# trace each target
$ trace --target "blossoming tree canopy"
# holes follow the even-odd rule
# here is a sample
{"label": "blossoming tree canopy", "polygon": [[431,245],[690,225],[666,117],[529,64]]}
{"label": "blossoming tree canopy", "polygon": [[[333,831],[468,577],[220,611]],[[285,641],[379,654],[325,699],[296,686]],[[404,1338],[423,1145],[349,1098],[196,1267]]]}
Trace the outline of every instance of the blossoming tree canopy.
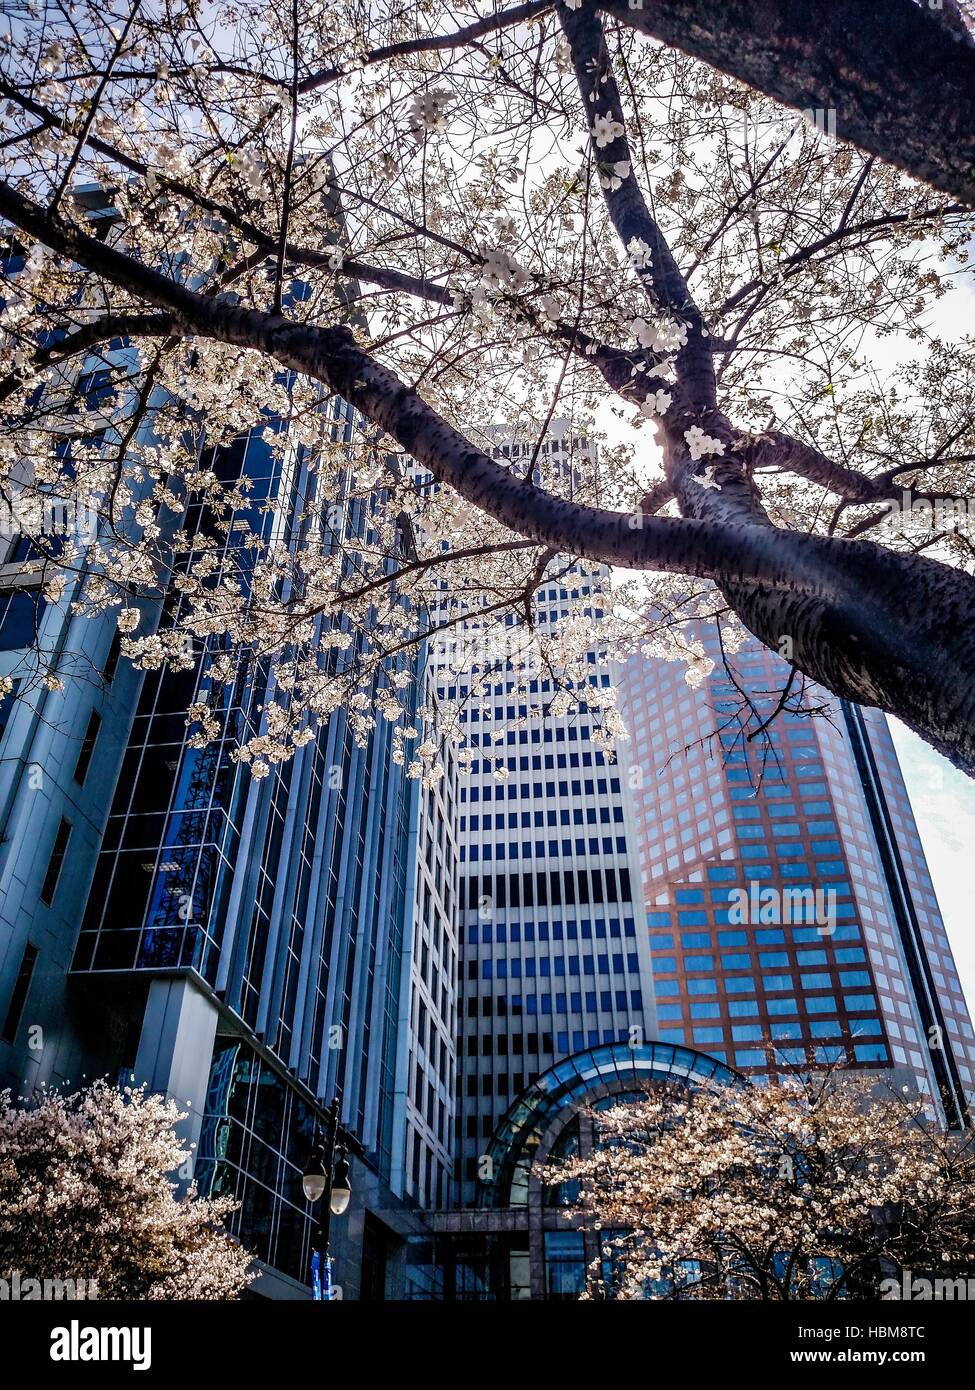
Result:
{"label": "blossoming tree canopy", "polygon": [[[583,696],[607,741],[620,730],[610,691],[588,685],[587,653],[685,659],[693,682],[707,666],[684,624],[703,615],[721,623],[730,646],[748,629],[834,693],[893,712],[969,773],[975,768],[975,587],[968,510],[975,443],[972,346],[964,332],[972,201],[969,70],[975,71],[963,5],[928,13],[909,1],[833,6],[817,38],[761,4],[681,6],[602,3],[356,5],[50,2],[2,18],[0,212],[6,223],[0,380],[3,490],[18,501],[35,583],[78,614],[116,613],[125,655],[142,667],[195,665],[205,644],[212,686],[233,682],[245,657],[269,662],[274,682],[261,733],[237,751],[259,773],[294,751],[342,703],[363,740],[378,717],[396,724],[399,757],[415,775],[438,776],[444,738],[460,738],[457,701],[410,715],[411,650],[435,638],[450,686],[477,703],[500,661],[516,688],[540,672],[570,708]],[[278,503],[220,472],[219,451],[257,426],[283,469],[310,460],[290,530],[263,524]],[[53,494],[97,523],[52,540],[26,505]],[[938,60],[952,108],[937,133],[923,64]],[[560,622],[538,623],[533,595],[546,583],[565,592]],[[896,127],[878,91],[878,70],[895,61]],[[872,43],[825,87],[861,22]],[[220,730],[206,702],[188,710],[201,743]],[[63,675],[40,650],[32,670],[55,687]],[[217,518],[205,538],[186,521],[194,506]],[[613,572],[613,601],[596,600],[605,566]],[[334,397],[354,412],[337,424]]]}
{"label": "blossoming tree canopy", "polygon": [[602,1295],[608,1268],[614,1297],[793,1300],[877,1297],[885,1269],[913,1269],[953,1276],[968,1264],[975,1218],[972,1142],[935,1125],[918,1096],[890,1088],[879,1076],[826,1067],[764,1085],[723,1086],[693,1093],[672,1087],[590,1112],[593,1140],[588,1152],[548,1166],[545,1182],[566,1185],[575,1224],[596,1233],[589,1297]]}
{"label": "blossoming tree canopy", "polygon": [[198,1199],[193,1189],[178,1198],[172,1176],[190,1156],[172,1128],[183,1117],[174,1103],[139,1087],[121,1091],[102,1080],[70,1095],[52,1090],[30,1106],[14,1102],[9,1091],[0,1092],[0,1279],[28,1281],[39,1288],[51,1282],[74,1285],[80,1297],[133,1300],[237,1299],[253,1277],[251,1256],[228,1235],[223,1225],[235,1209],[231,1198]]}

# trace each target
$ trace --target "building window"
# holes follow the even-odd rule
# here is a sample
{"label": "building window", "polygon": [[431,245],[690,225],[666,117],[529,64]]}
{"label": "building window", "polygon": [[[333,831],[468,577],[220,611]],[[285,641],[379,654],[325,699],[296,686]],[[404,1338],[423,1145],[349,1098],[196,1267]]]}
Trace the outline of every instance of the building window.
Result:
{"label": "building window", "polygon": [[690,1006],[691,1017],[694,1019],[715,1019],[720,1018],[720,1006],[716,1003],[712,1004],[708,1003],[695,1003]]}
{"label": "building window", "polygon": [[685,971],[693,972],[705,970],[708,971],[714,970],[713,955],[696,955],[684,957],[684,965]]}
{"label": "building window", "polygon": [[723,1042],[723,1030],[719,1027],[704,1027],[693,1029],[693,1037],[695,1045],[709,1045]]}
{"label": "building window", "polygon": [[586,1266],[583,1233],[571,1231],[548,1231],[544,1233],[545,1251],[545,1277],[547,1298],[554,1301],[576,1300],[586,1287]]}
{"label": "building window", "polygon": [[82,742],[73,776],[76,782],[83,787],[88,772],[101,723],[101,719],[97,712],[92,710]]}
{"label": "building window", "polygon": [[103,669],[103,679],[106,684],[111,684],[115,677],[121,653],[121,636],[117,629],[112,638]]}
{"label": "building window", "polygon": [[824,1013],[836,1013],[836,1002],[834,996],[830,995],[828,996],[815,996],[807,997],[805,1001],[806,1010],[809,1014]]}
{"label": "building window", "polygon": [[52,904],[62,868],[71,831],[71,823],[62,817],[59,825],[41,890],[40,895],[41,901],[48,905]]}
{"label": "building window", "polygon": [[28,943],[25,947],[21,962],[7,1009],[1,1036],[4,1042],[13,1043],[22,1015],[38,953],[37,948]]}
{"label": "building window", "polygon": [[46,604],[42,595],[33,590],[17,590],[9,593],[0,600],[0,650],[12,650],[30,647],[34,644]]}
{"label": "building window", "polygon": [[0,739],[5,731],[13,711],[18,689],[21,682],[18,680],[13,682],[11,690],[0,701]]}
{"label": "building window", "polygon": [[844,1004],[846,1009],[851,1012],[862,1011],[866,1010],[871,1011],[877,1008],[876,1000],[872,994],[865,995],[844,995]]}

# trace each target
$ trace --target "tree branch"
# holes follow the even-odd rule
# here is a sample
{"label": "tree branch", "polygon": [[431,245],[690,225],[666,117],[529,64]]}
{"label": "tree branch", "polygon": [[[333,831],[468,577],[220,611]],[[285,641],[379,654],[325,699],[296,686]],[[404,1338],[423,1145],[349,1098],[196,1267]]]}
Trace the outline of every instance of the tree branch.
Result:
{"label": "tree branch", "polygon": [[[174,321],[170,315],[156,313],[109,314],[82,326],[58,341],[36,349],[31,359],[32,366],[38,370],[90,349],[99,344],[116,337],[164,336],[172,332]],[[24,378],[15,372],[0,380],[0,402],[7,400],[22,382]]]}
{"label": "tree branch", "polygon": [[795,532],[713,511],[708,519],[647,517],[581,505],[548,493],[503,467],[474,445],[407,385],[358,346],[349,328],[304,325],[202,295],[54,216],[4,182],[0,184],[0,214],[56,252],[174,316],[176,330],[256,352],[327,387],[385,432],[437,478],[519,536],[566,554],[638,570],[661,570],[712,579],[733,596],[735,607],[751,630],[773,647],[784,631],[794,637],[793,665],[837,694],[894,712],[967,771],[975,771],[975,720],[967,675],[975,661],[975,580],[924,556],[905,556],[865,541],[856,542]]}

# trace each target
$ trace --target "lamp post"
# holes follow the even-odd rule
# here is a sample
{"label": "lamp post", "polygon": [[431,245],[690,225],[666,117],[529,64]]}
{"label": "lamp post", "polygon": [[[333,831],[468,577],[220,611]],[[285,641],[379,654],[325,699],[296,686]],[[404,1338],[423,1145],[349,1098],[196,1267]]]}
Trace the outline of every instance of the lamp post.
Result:
{"label": "lamp post", "polygon": [[319,1258],[319,1277],[323,1291],[330,1292],[329,1249],[330,1220],[332,1215],[342,1215],[348,1206],[351,1196],[349,1177],[350,1166],[346,1154],[345,1145],[338,1143],[338,1125],[339,1101],[336,1097],[328,1108],[323,1136],[316,1127],[312,1153],[302,1179],[303,1191],[307,1201],[312,1204],[322,1200],[313,1250],[317,1250]]}

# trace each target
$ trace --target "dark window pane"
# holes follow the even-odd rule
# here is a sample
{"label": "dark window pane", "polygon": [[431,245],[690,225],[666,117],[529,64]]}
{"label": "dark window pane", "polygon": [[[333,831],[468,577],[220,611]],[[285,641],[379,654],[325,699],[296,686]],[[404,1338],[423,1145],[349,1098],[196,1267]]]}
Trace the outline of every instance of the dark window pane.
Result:
{"label": "dark window pane", "polygon": [[92,711],[81,746],[74,773],[74,780],[80,785],[84,785],[91,761],[98,733],[101,723],[101,719],[97,712]]}
{"label": "dark window pane", "polygon": [[11,691],[0,700],[0,738],[3,735],[14,709],[14,703],[17,697],[17,691],[21,682],[18,680],[13,683]]}
{"label": "dark window pane", "polygon": [[40,894],[41,900],[48,905],[52,903],[62,867],[71,831],[71,824],[63,817],[60,822]]}
{"label": "dark window pane", "polygon": [[42,595],[35,591],[19,591],[7,595],[0,599],[0,650],[12,650],[29,647],[34,644],[46,603]]}
{"label": "dark window pane", "polygon": [[21,963],[8,1006],[1,1036],[5,1042],[13,1043],[21,1019],[38,953],[37,948],[28,943],[25,947]]}
{"label": "dark window pane", "polygon": [[120,648],[121,637],[117,629],[112,639],[103,670],[103,678],[106,684],[111,684],[115,677],[121,653]]}

